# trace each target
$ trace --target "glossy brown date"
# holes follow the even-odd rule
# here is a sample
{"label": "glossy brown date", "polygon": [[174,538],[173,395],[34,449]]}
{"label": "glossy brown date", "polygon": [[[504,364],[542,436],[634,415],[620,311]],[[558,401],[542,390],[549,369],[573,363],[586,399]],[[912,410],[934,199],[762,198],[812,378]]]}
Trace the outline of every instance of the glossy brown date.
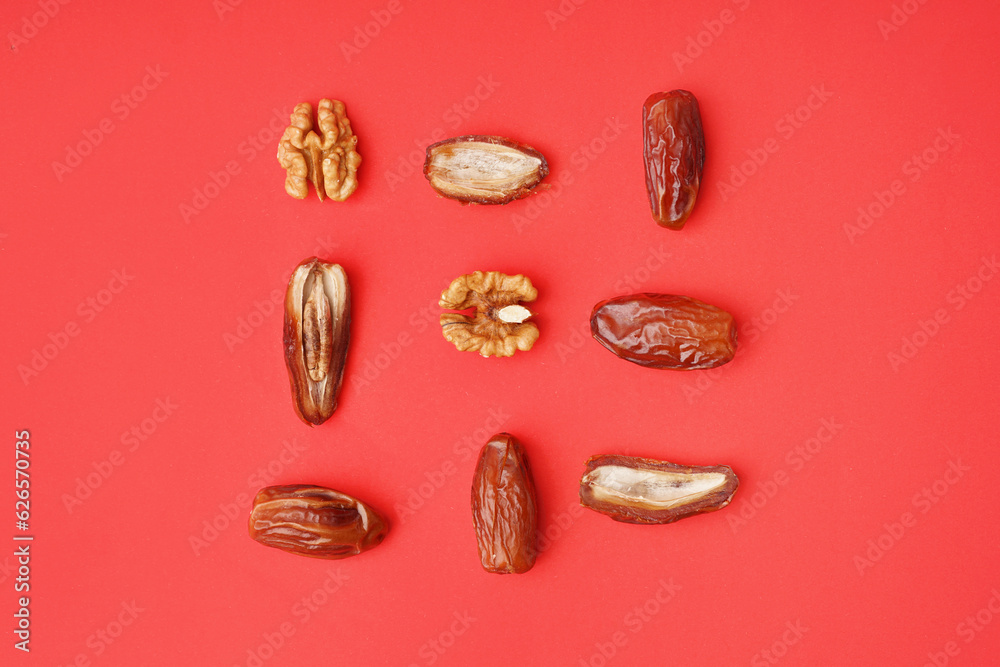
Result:
{"label": "glossy brown date", "polygon": [[487,572],[503,574],[528,572],[534,564],[537,554],[537,508],[535,488],[522,445],[510,434],[502,433],[494,436],[482,449],[474,475],[472,489],[472,512],[482,566]]}
{"label": "glossy brown date", "polygon": [[643,116],[645,179],[653,218],[662,226],[677,230],[681,229],[692,212],[699,191],[705,156],[705,143],[698,102],[692,93],[684,90],[674,90],[668,92],[656,93],[647,98],[643,107]]}
{"label": "glossy brown date", "polygon": [[606,515],[617,521],[640,524],[666,524],[694,515],[718,510],[729,504],[740,482],[730,466],[686,466],[645,458],[610,455],[601,455],[589,458],[580,485],[580,501],[583,506]]}
{"label": "glossy brown date", "polygon": [[266,486],[255,497],[248,525],[250,537],[264,545],[302,556],[329,559],[341,559],[356,555],[380,544],[388,532],[387,524],[380,514],[360,500],[328,488],[311,485]]}
{"label": "glossy brown date", "polygon": [[660,369],[689,370],[714,368],[732,360],[737,346],[737,329],[733,317],[724,310],[685,296],[644,293],[619,297],[601,302],[594,307],[590,321],[592,334],[597,341],[620,358],[643,366]]}

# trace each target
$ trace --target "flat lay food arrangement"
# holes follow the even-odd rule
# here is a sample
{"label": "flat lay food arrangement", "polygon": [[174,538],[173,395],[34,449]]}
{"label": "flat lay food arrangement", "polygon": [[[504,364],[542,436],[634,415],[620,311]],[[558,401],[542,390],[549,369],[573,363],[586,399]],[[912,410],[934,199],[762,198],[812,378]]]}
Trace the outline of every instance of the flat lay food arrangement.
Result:
{"label": "flat lay food arrangement", "polygon": [[0,346],[8,361],[3,417],[8,435],[6,547],[0,548],[0,605],[9,615],[0,665],[282,667],[316,662],[367,667],[625,666],[991,665],[1000,651],[1000,591],[991,472],[1000,465],[993,415],[1000,386],[1000,242],[998,172],[997,2],[778,3],[756,0],[607,3],[567,0],[472,2],[179,0],[162,4],[8,0],[2,20],[5,160],[0,198]]}
{"label": "flat lay food arrangement", "polygon": [[[287,286],[283,343],[296,414],[310,426],[323,424],[336,410],[351,335],[350,290],[344,268],[315,257],[304,260],[294,271]],[[692,298],[660,294],[618,296],[595,305],[590,324],[595,340],[621,358],[649,368],[680,370],[711,369],[733,360],[738,330],[731,314]],[[581,484],[580,504],[625,523],[664,523],[728,506],[740,482],[728,466],[699,468],[613,455],[592,456]],[[338,559],[356,555],[380,543],[389,529],[384,519],[363,503],[336,491],[303,484],[263,489],[257,494],[249,521],[250,537],[262,544],[305,556]],[[538,554],[536,492],[522,444],[512,434],[498,433],[483,445],[472,483],[472,510],[481,562],[487,572],[503,574],[529,572]],[[704,163],[705,141],[696,97],[686,90],[652,94],[642,108],[646,182],[654,218],[663,226],[679,231],[694,209]],[[442,294],[439,305],[449,311],[439,317],[444,338],[461,351],[476,351],[484,357],[507,357],[530,350],[541,334],[525,304],[539,296],[528,277],[492,271],[478,271],[456,278]],[[549,172],[547,161],[537,150],[503,137],[470,135],[440,141],[427,147],[424,175],[437,194],[469,205],[506,204],[529,196]],[[278,161],[287,171],[286,192],[302,200],[311,182],[319,196],[343,201],[357,188],[360,158],[342,102],[322,99],[318,108],[318,126],[324,138],[312,131],[311,104],[298,103],[278,146]]]}

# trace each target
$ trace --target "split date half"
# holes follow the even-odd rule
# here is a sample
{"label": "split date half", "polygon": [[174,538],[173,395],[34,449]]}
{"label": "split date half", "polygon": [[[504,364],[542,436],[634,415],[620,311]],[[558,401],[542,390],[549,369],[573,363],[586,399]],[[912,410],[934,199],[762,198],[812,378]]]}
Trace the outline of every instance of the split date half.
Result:
{"label": "split date half", "polygon": [[695,515],[718,510],[729,504],[739,484],[738,478],[729,466],[686,466],[645,458],[611,455],[601,455],[589,458],[580,485],[580,501],[583,506],[604,514],[617,521],[638,524],[664,524]]}
{"label": "split date half", "polygon": [[447,139],[427,147],[424,174],[432,188],[441,195],[465,203],[488,204],[503,204],[528,196],[550,171],[543,155],[535,149],[503,137],[479,135],[469,135]]}
{"label": "split date half", "polygon": [[309,425],[319,425],[328,419],[336,409],[344,372],[350,336],[350,291],[346,274],[340,265],[323,262],[314,257],[300,263],[291,276],[286,292],[283,333],[283,345],[294,407],[299,417]]}

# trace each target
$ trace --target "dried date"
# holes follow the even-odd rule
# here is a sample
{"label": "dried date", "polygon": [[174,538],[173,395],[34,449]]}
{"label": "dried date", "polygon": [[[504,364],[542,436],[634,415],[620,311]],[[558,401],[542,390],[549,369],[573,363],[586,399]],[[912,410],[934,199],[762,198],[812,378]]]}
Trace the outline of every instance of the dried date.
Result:
{"label": "dried date", "polygon": [[645,293],[619,297],[598,303],[593,310],[590,321],[592,334],[597,341],[620,358],[643,366],[661,369],[688,370],[713,368],[732,361],[737,343],[737,328],[732,316],[724,310],[685,296]]}
{"label": "dried date", "polygon": [[510,434],[502,433],[494,436],[482,449],[474,475],[472,489],[472,512],[482,567],[489,573],[525,573],[533,567],[536,557],[537,504],[535,488],[522,445]]}
{"label": "dried date", "polygon": [[290,381],[293,402],[296,412],[303,421],[311,425],[323,424],[337,408],[337,401],[343,377],[349,342],[350,312],[350,292],[346,274],[340,265],[323,262],[316,258],[309,258],[296,267],[290,279],[286,293],[283,338],[284,353]]}
{"label": "dried date", "polygon": [[477,135],[469,135],[452,138],[433,144],[427,148],[424,173],[432,188],[441,195],[465,203],[490,204],[505,204],[528,195],[550,171],[543,155],[533,148],[502,137]]}
{"label": "dried date", "polygon": [[699,191],[705,156],[705,143],[698,102],[692,93],[683,89],[650,95],[643,107],[643,116],[645,179],[653,218],[662,226],[677,230],[681,229],[692,212]]}
{"label": "dried date", "polygon": [[589,458],[580,485],[580,501],[583,506],[606,515],[617,521],[638,524],[666,524],[694,515],[718,510],[729,504],[740,482],[730,466],[685,466],[645,458],[609,455],[601,455]]}
{"label": "dried date", "polygon": [[360,500],[328,488],[311,485],[269,486],[259,491],[255,498],[248,525],[250,537],[264,545],[302,556],[329,559],[347,558],[373,548],[382,542],[388,531],[387,524],[380,514]]}

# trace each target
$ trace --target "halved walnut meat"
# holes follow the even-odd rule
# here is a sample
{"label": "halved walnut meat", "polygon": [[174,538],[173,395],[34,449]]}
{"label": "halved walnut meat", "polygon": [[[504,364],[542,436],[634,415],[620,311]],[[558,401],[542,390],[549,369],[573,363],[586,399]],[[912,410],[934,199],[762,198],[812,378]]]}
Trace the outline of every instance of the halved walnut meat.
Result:
{"label": "halved walnut meat", "polygon": [[537,291],[524,275],[510,276],[497,271],[486,272],[478,271],[455,279],[443,293],[439,305],[443,308],[460,311],[475,309],[475,313],[468,315],[455,312],[441,314],[440,321],[444,337],[462,351],[477,351],[483,356],[510,357],[518,350],[529,351],[539,336],[539,330],[534,323],[526,321],[533,313],[520,302],[531,302],[537,298]]}
{"label": "halved walnut meat", "polygon": [[357,136],[353,133],[343,102],[322,98],[317,111],[317,123],[320,135],[313,130],[312,106],[308,103],[297,104],[291,116],[290,125],[285,131],[279,143],[277,158],[281,167],[287,170],[285,185],[286,192],[293,197],[304,200],[308,193],[308,183],[312,184],[321,202],[325,197],[342,202],[357,189],[357,171],[362,159],[356,150]]}

